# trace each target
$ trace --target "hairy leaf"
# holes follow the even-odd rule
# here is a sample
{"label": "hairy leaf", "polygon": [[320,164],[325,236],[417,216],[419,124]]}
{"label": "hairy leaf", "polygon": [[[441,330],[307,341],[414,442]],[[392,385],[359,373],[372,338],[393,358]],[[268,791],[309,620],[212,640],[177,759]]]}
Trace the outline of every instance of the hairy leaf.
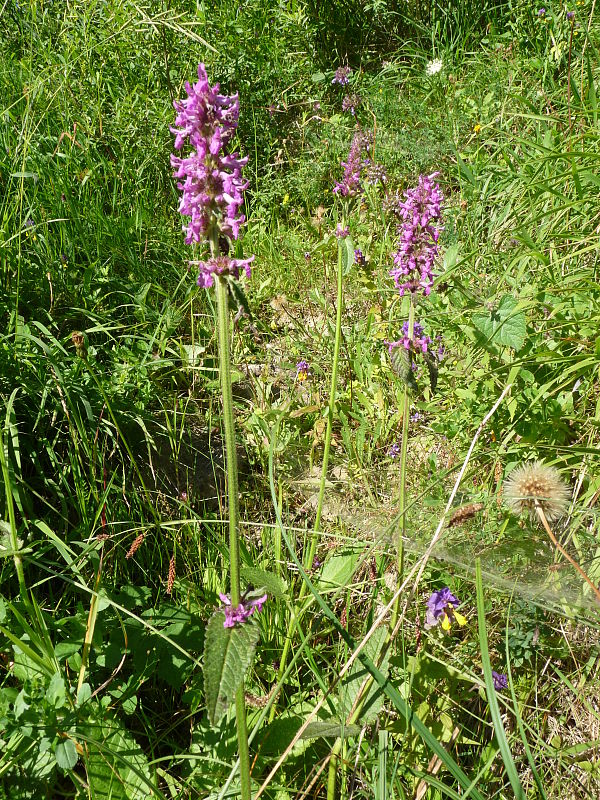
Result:
{"label": "hairy leaf", "polygon": [[252,660],[260,632],[255,624],[248,623],[229,628],[224,628],[225,614],[219,610],[213,614],[207,626],[204,653],[204,681],[208,716],[212,725],[216,725],[222,719]]}

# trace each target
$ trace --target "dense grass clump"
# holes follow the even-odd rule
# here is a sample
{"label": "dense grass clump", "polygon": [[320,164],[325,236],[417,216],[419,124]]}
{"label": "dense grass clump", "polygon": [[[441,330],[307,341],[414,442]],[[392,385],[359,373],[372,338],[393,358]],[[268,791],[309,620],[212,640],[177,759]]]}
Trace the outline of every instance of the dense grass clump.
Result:
{"label": "dense grass clump", "polygon": [[[28,0],[3,7],[0,54],[0,800],[36,798],[378,798],[595,798],[599,795],[598,721],[600,421],[599,158],[600,24],[595,0],[538,7],[517,2],[360,2],[131,3],[126,0]],[[239,120],[226,137],[225,159],[239,152],[243,169],[243,232],[224,237],[220,214],[234,201],[228,195],[192,246],[185,244],[172,161],[175,109],[202,63],[224,97],[239,93]]]}

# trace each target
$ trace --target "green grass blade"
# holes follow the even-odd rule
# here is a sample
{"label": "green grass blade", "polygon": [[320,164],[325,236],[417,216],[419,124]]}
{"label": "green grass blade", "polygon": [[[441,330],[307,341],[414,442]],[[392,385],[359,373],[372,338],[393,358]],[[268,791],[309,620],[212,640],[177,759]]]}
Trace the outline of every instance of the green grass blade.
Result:
{"label": "green grass blade", "polygon": [[526,796],[520,781],[515,763],[513,759],[504,729],[494,686],[488,648],[481,568],[481,561],[476,559],[476,588],[477,596],[478,628],[480,647],[487,696],[495,734],[508,777],[517,800],[526,800]]}

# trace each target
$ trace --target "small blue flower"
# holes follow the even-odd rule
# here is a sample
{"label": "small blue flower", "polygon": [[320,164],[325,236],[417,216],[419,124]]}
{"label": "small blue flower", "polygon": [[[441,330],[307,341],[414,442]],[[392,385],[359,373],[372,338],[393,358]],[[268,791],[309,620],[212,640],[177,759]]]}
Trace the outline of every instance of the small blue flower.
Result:
{"label": "small blue flower", "polygon": [[493,685],[496,691],[500,691],[507,688],[508,684],[508,679],[507,675],[492,670]]}

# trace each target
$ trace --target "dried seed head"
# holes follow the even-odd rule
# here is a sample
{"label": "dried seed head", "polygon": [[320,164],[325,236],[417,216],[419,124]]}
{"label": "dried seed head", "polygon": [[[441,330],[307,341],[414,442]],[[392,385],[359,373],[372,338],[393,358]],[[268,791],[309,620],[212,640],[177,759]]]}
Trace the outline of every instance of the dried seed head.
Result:
{"label": "dried seed head", "polygon": [[472,503],[457,509],[452,515],[447,524],[447,527],[451,527],[459,524],[475,516],[480,511],[484,509],[484,504],[480,503]]}
{"label": "dried seed head", "polygon": [[545,465],[539,461],[522,464],[511,473],[504,486],[504,493],[505,503],[515,515],[526,512],[534,516],[538,506],[543,512],[549,521],[557,519],[565,513],[568,507],[570,499],[570,491],[555,468]]}

